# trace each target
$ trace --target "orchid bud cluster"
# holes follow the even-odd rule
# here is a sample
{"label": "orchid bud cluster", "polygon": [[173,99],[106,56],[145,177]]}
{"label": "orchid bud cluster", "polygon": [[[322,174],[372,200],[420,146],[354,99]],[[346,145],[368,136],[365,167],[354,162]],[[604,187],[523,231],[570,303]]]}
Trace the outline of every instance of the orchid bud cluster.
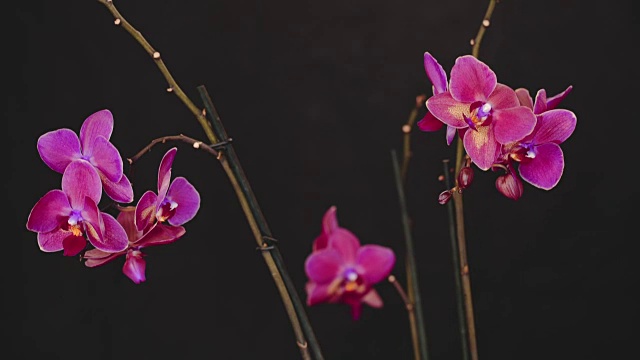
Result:
{"label": "orchid bud cluster", "polygon": [[[539,189],[550,190],[558,184],[564,169],[564,157],[560,144],[570,137],[576,126],[577,119],[573,111],[555,108],[570,92],[573,86],[567,87],[564,91],[549,98],[543,88],[538,91],[534,101],[525,87],[515,89],[497,82],[497,76],[489,66],[469,54],[457,58],[451,70],[449,82],[443,68],[429,52],[423,55],[425,71],[433,86],[433,95],[426,100],[427,113],[417,124],[422,131],[431,132],[439,130],[446,124],[446,141],[449,146],[457,135],[463,143],[465,152],[480,170],[502,170],[506,173],[496,178],[496,190],[515,201],[523,195],[522,179]],[[462,167],[466,173],[458,175],[458,184],[468,180],[469,171]],[[440,193],[439,203],[446,203],[451,194],[450,189],[448,194]]]}
{"label": "orchid bud cluster", "polygon": [[63,128],[43,134],[37,141],[38,152],[45,164],[62,175],[61,189],[51,190],[38,200],[30,212],[26,226],[28,230],[36,232],[39,248],[45,252],[63,251],[64,256],[74,256],[80,254],[87,267],[96,267],[122,255],[126,256],[123,273],[135,283],[146,281],[146,264],[141,249],[148,246],[171,243],[183,236],[186,232],[183,225],[195,216],[200,206],[200,196],[196,189],[183,177],[178,177],[171,181],[171,167],[177,151],[175,147],[166,152],[159,167],[157,193],[150,191],[145,192],[135,206],[115,206],[119,211],[116,217],[98,208],[103,192],[114,202],[123,204],[132,203],[134,199],[133,186],[123,171],[123,160],[118,150],[110,141],[114,125],[112,113],[105,109],[90,115],[82,124],[79,136],[72,130]]}

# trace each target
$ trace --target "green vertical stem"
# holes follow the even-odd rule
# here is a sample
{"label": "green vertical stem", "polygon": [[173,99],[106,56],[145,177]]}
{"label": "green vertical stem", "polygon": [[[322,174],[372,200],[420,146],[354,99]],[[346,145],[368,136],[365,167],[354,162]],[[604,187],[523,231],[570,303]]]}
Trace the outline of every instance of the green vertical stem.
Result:
{"label": "green vertical stem", "polygon": [[[323,360],[323,356],[313,330],[308,319],[303,305],[294,285],[287,272],[282,257],[276,244],[272,242],[261,244],[271,250],[263,250],[263,254],[271,254],[276,267],[279,272],[287,290],[293,306],[308,342],[310,348],[316,360]],[[250,222],[254,221],[263,238],[271,238],[271,233],[269,228],[242,168],[231,143],[225,147],[224,154],[228,161],[231,170],[237,180],[241,193],[246,200],[250,213],[246,215]],[[215,107],[205,87],[202,84],[198,89],[206,110],[215,134],[220,141],[224,141],[229,140],[228,136]],[[307,344],[297,344],[301,347],[306,347]]]}
{"label": "green vertical stem", "polygon": [[[454,272],[456,295],[456,306],[458,315],[460,336],[461,336],[462,356],[463,360],[468,360],[469,356],[469,341],[468,337],[465,313],[461,280],[461,270],[459,256],[459,251],[457,241],[456,229],[454,213],[454,204],[450,201],[446,204],[448,216],[450,237],[452,252],[452,260]],[[445,184],[447,189],[451,189],[452,187],[450,176],[449,160],[445,159],[443,162],[443,167]]]}
{"label": "green vertical stem", "polygon": [[413,304],[416,328],[418,336],[420,355],[420,359],[427,360],[428,356],[427,340],[424,323],[418,277],[412,238],[410,224],[400,167],[395,150],[391,150],[392,160],[399,200],[407,255],[406,259],[410,274],[411,281],[409,285],[412,289],[414,300]]}

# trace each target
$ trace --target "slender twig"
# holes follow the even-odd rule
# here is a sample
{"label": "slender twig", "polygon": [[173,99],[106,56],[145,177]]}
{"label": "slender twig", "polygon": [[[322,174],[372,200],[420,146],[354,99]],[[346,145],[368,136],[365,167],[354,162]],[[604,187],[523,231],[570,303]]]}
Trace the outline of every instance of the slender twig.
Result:
{"label": "slender twig", "polygon": [[[460,273],[462,284],[464,306],[470,354],[472,360],[478,360],[477,342],[470,280],[469,267],[466,248],[466,242],[464,222],[464,217],[462,193],[455,190],[453,197],[455,207],[456,223],[456,232],[457,236]],[[485,14],[477,34],[475,38],[471,40],[472,50],[472,55],[477,58],[479,54],[480,45],[486,30],[490,25],[490,19],[496,6],[497,0],[490,0]],[[463,165],[464,148],[462,142],[458,138],[457,144],[455,172],[457,181],[457,177]]]}
{"label": "slender twig", "polygon": [[[307,317],[303,304],[298,295],[295,287],[286,270],[280,251],[274,242],[267,244],[263,240],[268,239],[274,240],[271,236],[271,232],[254,195],[248,180],[246,177],[232,145],[229,145],[221,152],[227,156],[222,156],[223,159],[228,159],[229,168],[233,175],[231,177],[237,181],[237,186],[241,194],[238,194],[244,209],[246,204],[245,214],[250,223],[253,231],[259,231],[262,235],[258,244],[262,246],[267,245],[273,250],[267,252],[263,252],[263,255],[271,254],[274,264],[279,270],[285,286],[288,291],[295,312],[301,323],[303,332],[308,340],[312,352],[317,360],[322,360],[323,356],[313,330]],[[214,131],[219,138],[224,140],[228,139],[228,136],[217,111],[205,87],[201,85],[198,90],[207,110],[207,114],[212,122]]]}
{"label": "slender twig", "polygon": [[[452,252],[452,259],[454,274],[456,294],[456,306],[458,314],[459,328],[461,338],[462,352],[463,360],[467,360],[469,357],[469,339],[467,334],[467,330],[463,297],[463,293],[461,281],[461,271],[459,257],[459,253],[456,234],[454,211],[454,205],[450,200],[447,205],[449,228]],[[447,189],[452,187],[450,175],[449,159],[443,160],[444,181]]]}
{"label": "slender twig", "polygon": [[[306,322],[305,329],[311,329],[306,318],[300,319],[297,314],[302,307],[294,287],[286,284],[288,276],[276,247],[272,249],[266,249],[261,252],[279,292],[290,320],[296,338],[296,342],[304,360],[311,358],[301,321]],[[177,95],[193,114],[201,125],[207,137],[211,143],[217,143],[218,139],[211,124],[206,117],[206,112],[198,108],[194,104],[179,87],[162,60],[160,55],[136,29],[128,22],[122,16],[115,7],[112,0],[98,0],[101,4],[105,5],[115,18],[115,24],[121,26],[134,37],[153,59],[169,84],[169,90]],[[249,224],[256,241],[260,247],[271,247],[264,241],[264,236],[270,237],[270,233],[262,233],[255,216],[260,211],[254,198],[247,199],[248,184],[245,177],[238,178],[238,172],[232,166],[239,167],[238,163],[231,165],[225,156],[218,154],[217,158],[225,171],[235,191]],[[318,360],[324,359],[314,338],[311,347]]]}
{"label": "slender twig", "polygon": [[423,106],[426,99],[426,95],[422,94],[416,97],[416,102],[415,106],[411,111],[406,124],[402,125],[403,139],[403,151],[401,171],[401,175],[403,182],[406,181],[409,162],[412,155],[411,148],[411,132],[414,126],[420,108]]}
{"label": "slender twig", "polygon": [[214,147],[208,145],[199,140],[180,134],[181,135],[165,136],[161,137],[153,140],[146,146],[133,156],[127,159],[130,165],[136,162],[142,156],[146,153],[150,151],[152,147],[160,143],[165,143],[168,141],[182,141],[187,143],[191,145],[196,149],[200,149],[211,154],[212,155],[217,158],[218,156],[218,151],[214,149]]}
{"label": "slender twig", "polygon": [[395,150],[391,150],[391,154],[396,185],[399,199],[406,249],[406,260],[410,273],[411,283],[415,312],[410,312],[409,316],[411,324],[415,321],[415,330],[412,325],[412,332],[417,334],[418,343],[420,344],[419,348],[420,358],[424,360],[428,359],[427,339],[424,324],[419,286],[417,267],[414,255],[413,243],[403,184],[400,172],[400,168]]}
{"label": "slender twig", "polygon": [[409,297],[397,280],[395,276],[391,275],[388,278],[388,280],[394,287],[399,294],[403,301],[406,309],[409,315],[410,324],[414,357],[415,360],[420,360],[420,344],[418,340],[417,327],[415,315],[414,302]]}

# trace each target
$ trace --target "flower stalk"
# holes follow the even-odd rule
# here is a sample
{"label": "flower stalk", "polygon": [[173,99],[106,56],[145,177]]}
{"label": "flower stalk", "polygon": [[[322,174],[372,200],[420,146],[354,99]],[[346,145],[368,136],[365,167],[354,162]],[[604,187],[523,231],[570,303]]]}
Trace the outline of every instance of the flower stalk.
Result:
{"label": "flower stalk", "polygon": [[[259,207],[232,147],[228,143],[226,149],[217,151],[218,159],[229,179],[241,205],[253,234],[282,299],[293,329],[295,337],[303,359],[311,359],[309,348],[317,360],[322,360],[323,357],[308,320],[304,312],[304,308],[283,264],[282,258],[275,244],[269,239],[273,239]],[[153,59],[168,83],[168,91],[172,92],[183,102],[196,118],[202,127],[209,141],[213,144],[218,143],[222,137],[227,140],[226,133],[203,86],[198,89],[208,109],[204,111],[199,108],[189,99],[176,82],[161,58],[160,53],[153,48],[150,44],[119,12],[111,0],[97,0],[111,12],[115,19],[114,23],[118,26],[122,26],[145,50]],[[211,116],[215,115],[212,120],[216,123],[215,127],[207,118],[207,113]]]}

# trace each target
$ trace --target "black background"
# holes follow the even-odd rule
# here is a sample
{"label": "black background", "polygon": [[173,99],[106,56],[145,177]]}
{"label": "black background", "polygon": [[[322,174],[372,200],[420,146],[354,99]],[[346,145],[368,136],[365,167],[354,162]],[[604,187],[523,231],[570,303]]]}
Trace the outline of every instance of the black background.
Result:
{"label": "black background", "polygon": [[[108,107],[116,117],[112,141],[127,158],[157,137],[181,133],[204,140],[199,124],[178,98],[165,91],[167,84],[151,59],[131,36],[113,24],[111,13],[96,1],[19,1],[5,9],[4,88],[5,153],[11,154],[3,169],[7,197],[3,213],[5,230],[2,281],[2,353],[13,359],[156,359],[161,358],[296,359],[299,353],[282,303],[226,176],[215,159],[182,143],[161,144],[139,161],[133,180],[136,199],[146,190],[154,190],[158,163],[168,148],[179,147],[172,174],[186,177],[201,191],[202,207],[183,238],[171,245],[147,249],[147,282],[136,286],[120,272],[123,259],[89,270],[76,259],[39,251],[34,234],[24,228],[30,209],[48,190],[59,187],[60,177],[40,161],[35,144],[42,133],[64,127],[78,131],[87,115]],[[405,284],[402,228],[390,154],[391,149],[401,150],[402,130],[417,95],[431,91],[421,58],[429,50],[448,72],[457,56],[471,53],[469,40],[476,35],[488,1],[455,0],[449,1],[282,1],[139,1],[116,1],[119,11],[155,46],[185,93],[201,107],[196,86],[205,85],[216,105],[283,256],[291,276],[304,300],[304,263],[328,206],[337,205],[339,222],[360,237],[362,243],[389,245],[399,257],[393,272]],[[579,125],[562,147],[567,165],[559,186],[547,192],[525,184],[524,196],[515,203],[494,190],[495,173],[477,171],[473,186],[465,194],[465,214],[479,353],[482,360],[519,359],[614,359],[636,352],[637,328],[637,214],[638,59],[632,55],[638,40],[638,8],[631,0],[591,3],[576,0],[502,1],[496,9],[479,55],[510,87],[545,88],[551,96],[573,84],[574,90],[560,106],[576,112]],[[451,259],[446,210],[436,202],[443,159],[452,157],[455,149],[446,146],[443,133],[423,133],[415,128],[412,134],[413,154],[406,191],[411,214],[431,360],[460,359]],[[306,309],[326,359],[412,359],[409,325],[401,299],[387,281],[376,286],[386,304],[382,310],[365,307],[360,321],[351,321],[347,306],[321,305]]]}

